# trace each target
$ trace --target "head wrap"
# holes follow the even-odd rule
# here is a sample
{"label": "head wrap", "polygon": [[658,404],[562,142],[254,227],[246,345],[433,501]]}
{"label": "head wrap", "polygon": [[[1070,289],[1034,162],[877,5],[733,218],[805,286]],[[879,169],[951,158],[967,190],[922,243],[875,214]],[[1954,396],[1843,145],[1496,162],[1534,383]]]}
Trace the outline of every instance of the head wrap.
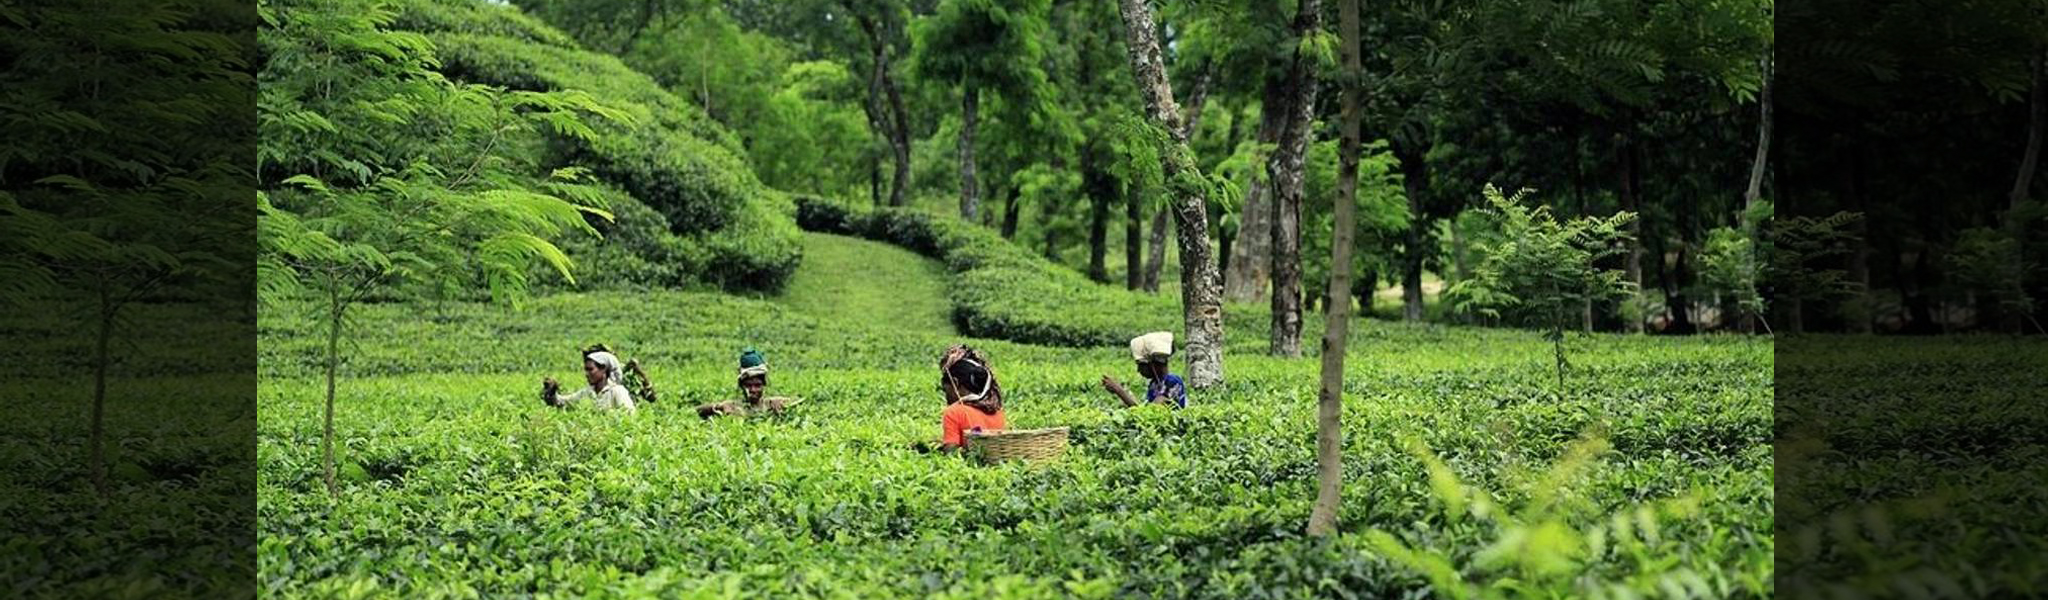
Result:
{"label": "head wrap", "polygon": [[1132,339],[1130,343],[1130,350],[1135,361],[1142,362],[1162,362],[1172,355],[1172,333],[1167,331],[1160,331],[1142,335]]}
{"label": "head wrap", "polygon": [[766,377],[768,369],[763,356],[758,350],[749,347],[742,350],[739,359],[739,366],[738,373],[741,380],[757,376]]}
{"label": "head wrap", "polygon": [[[960,401],[991,415],[1002,410],[1002,393],[996,375],[983,356],[969,346],[954,344],[943,354],[940,364],[944,384],[954,391]],[[967,368],[983,372],[987,376],[980,389],[963,389],[964,383],[957,382],[953,374],[956,365],[963,365]]]}
{"label": "head wrap", "polygon": [[606,372],[606,386],[618,385],[622,376],[622,366],[616,356],[607,351],[597,351],[586,354],[585,359],[596,364]]}

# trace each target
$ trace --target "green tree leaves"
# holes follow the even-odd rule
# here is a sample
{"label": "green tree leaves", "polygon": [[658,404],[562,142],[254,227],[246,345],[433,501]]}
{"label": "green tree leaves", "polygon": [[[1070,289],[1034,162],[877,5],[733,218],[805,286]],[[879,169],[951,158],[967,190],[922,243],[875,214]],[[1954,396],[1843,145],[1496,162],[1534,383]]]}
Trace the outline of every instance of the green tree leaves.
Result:
{"label": "green tree leaves", "polygon": [[1490,183],[1482,192],[1488,206],[1479,210],[1493,218],[1498,235],[1474,244],[1479,260],[1470,278],[1455,282],[1445,294],[1457,311],[1496,318],[1519,317],[1531,319],[1549,332],[1554,348],[1561,394],[1567,361],[1563,350],[1569,312],[1589,302],[1621,298],[1635,291],[1619,270],[1599,267],[1599,260],[1625,252],[1626,226],[1636,215],[1624,212],[1606,218],[1586,217],[1558,220],[1549,206],[1532,206],[1526,201],[1531,190],[1523,189],[1508,197]]}

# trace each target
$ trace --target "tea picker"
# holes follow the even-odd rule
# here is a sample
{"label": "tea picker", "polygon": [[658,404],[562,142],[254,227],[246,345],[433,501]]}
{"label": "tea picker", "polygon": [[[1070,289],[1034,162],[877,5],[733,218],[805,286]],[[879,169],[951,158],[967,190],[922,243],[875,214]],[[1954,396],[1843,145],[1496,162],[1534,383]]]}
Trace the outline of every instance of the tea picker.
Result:
{"label": "tea picker", "polygon": [[742,350],[740,354],[737,383],[741,396],[739,400],[706,404],[697,407],[698,416],[706,419],[717,416],[735,416],[744,417],[765,414],[781,415],[788,408],[797,404],[802,400],[783,397],[765,397],[769,369],[764,356],[756,349],[749,347]]}
{"label": "tea picker", "polygon": [[560,393],[560,384],[551,377],[543,377],[542,400],[550,406],[565,408],[576,406],[584,400],[589,400],[592,407],[601,410],[621,410],[628,413],[635,412],[636,406],[632,394],[622,382],[626,369],[613,354],[599,345],[584,351],[583,367],[587,385],[567,394]]}
{"label": "tea picker", "polygon": [[[1169,372],[1173,338],[1171,332],[1161,331],[1144,334],[1132,339],[1129,345],[1139,375],[1148,381],[1143,402],[1165,404],[1177,409],[1186,408],[1186,386],[1180,377]],[[1109,375],[1105,374],[1100,381],[1103,388],[1116,397],[1127,407],[1137,406],[1140,402],[1121,384]]]}

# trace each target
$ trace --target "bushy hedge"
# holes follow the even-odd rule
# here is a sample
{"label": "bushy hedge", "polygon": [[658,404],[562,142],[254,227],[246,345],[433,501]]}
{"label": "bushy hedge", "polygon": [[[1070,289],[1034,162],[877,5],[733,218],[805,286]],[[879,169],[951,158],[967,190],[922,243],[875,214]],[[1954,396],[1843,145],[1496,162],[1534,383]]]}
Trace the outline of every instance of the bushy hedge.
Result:
{"label": "bushy hedge", "polygon": [[622,117],[616,120],[590,119],[594,135],[584,137],[550,134],[539,140],[510,140],[505,143],[528,145],[547,167],[585,167],[598,181],[616,192],[612,208],[621,222],[599,227],[607,233],[605,240],[569,239],[562,243],[583,268],[579,284],[608,288],[679,287],[702,281],[730,290],[769,291],[779,289],[800,261],[801,237],[793,219],[793,207],[782,194],[762,184],[747,164],[739,140],[700,109],[614,57],[581,49],[568,36],[512,8],[484,3],[416,0],[402,5],[393,27],[420,31],[434,44],[442,73],[452,79],[519,90],[574,90],[588,93]]}
{"label": "bushy hedge", "polygon": [[952,276],[949,298],[954,324],[966,335],[1037,344],[1078,347],[1123,344],[1135,335],[1148,331],[1181,329],[1181,310],[1176,298],[1141,294],[1095,283],[1075,271],[1053,263],[1009,242],[985,227],[901,208],[859,209],[813,197],[797,197],[797,220],[802,229],[854,236],[898,245],[943,262]]}

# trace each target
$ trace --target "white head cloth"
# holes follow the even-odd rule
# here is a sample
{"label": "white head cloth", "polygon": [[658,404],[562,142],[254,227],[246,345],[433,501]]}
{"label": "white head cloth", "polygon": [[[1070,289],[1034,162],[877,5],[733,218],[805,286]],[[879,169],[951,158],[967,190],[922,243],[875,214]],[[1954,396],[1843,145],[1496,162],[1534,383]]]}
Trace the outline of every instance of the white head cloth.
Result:
{"label": "white head cloth", "polygon": [[1157,358],[1163,358],[1172,355],[1173,335],[1170,331],[1160,331],[1142,335],[1131,340],[1130,345],[1131,352],[1135,361],[1144,362]]}

